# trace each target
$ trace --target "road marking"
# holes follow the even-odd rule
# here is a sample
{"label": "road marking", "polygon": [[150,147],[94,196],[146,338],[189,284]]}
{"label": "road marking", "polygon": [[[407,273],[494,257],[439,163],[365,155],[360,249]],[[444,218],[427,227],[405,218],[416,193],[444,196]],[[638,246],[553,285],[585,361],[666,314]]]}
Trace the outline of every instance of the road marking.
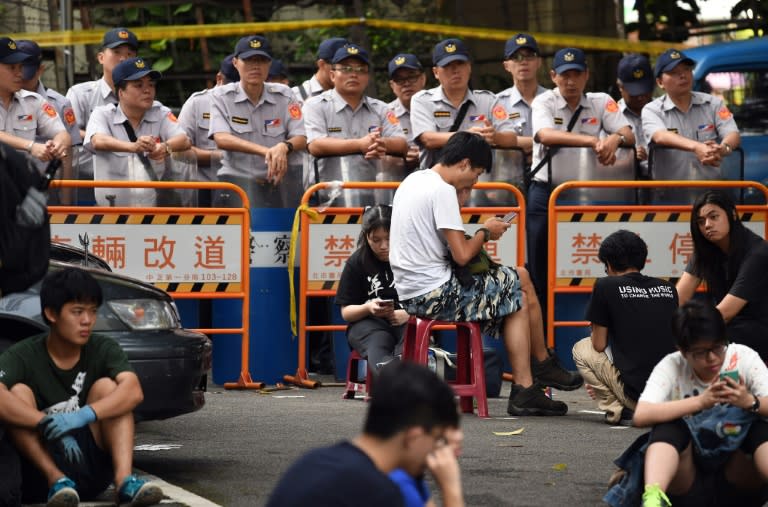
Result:
{"label": "road marking", "polygon": [[180,448],[183,446],[180,444],[141,444],[143,445],[138,445],[134,447],[134,451],[154,451],[171,450]]}

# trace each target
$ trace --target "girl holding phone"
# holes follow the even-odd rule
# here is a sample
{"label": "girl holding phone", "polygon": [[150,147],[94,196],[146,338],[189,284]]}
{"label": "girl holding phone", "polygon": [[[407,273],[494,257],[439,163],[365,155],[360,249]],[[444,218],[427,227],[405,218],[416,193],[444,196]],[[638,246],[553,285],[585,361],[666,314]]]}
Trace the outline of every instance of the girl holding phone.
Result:
{"label": "girl holding phone", "polygon": [[336,304],[341,305],[341,317],[350,324],[347,329],[347,338],[350,346],[366,359],[374,371],[402,353],[403,335],[409,316],[400,306],[389,261],[389,235],[391,219],[391,205],[376,205],[365,210],[362,217],[362,228],[358,241],[358,248],[348,259],[341,276],[336,296]]}

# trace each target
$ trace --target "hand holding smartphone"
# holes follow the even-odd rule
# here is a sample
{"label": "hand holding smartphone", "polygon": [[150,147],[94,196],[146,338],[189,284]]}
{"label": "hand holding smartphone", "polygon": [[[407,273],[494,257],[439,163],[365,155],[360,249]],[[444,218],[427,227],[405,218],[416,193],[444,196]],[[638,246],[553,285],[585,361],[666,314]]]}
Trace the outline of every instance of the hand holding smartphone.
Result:
{"label": "hand holding smartphone", "polygon": [[500,219],[506,223],[511,223],[516,217],[518,213],[514,211],[508,213],[502,217]]}
{"label": "hand holding smartphone", "polygon": [[727,378],[731,378],[734,382],[738,384],[739,382],[739,374],[738,370],[732,370],[730,371],[726,371],[720,372],[719,377],[720,381],[726,381]]}
{"label": "hand holding smartphone", "polygon": [[394,308],[394,300],[392,299],[380,299],[379,302],[379,306],[387,308]]}

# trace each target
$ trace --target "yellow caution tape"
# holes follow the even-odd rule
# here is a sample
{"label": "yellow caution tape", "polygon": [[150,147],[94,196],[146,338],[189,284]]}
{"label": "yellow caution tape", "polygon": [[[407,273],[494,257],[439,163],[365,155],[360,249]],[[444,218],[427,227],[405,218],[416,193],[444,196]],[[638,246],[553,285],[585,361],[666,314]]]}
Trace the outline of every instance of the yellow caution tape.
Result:
{"label": "yellow caution tape", "polygon": [[294,279],[296,247],[298,241],[299,227],[301,220],[301,213],[305,213],[313,220],[318,218],[320,214],[305,203],[299,206],[296,210],[293,222],[289,248],[288,263],[289,288],[290,296],[290,311],[291,329],[294,336],[298,336],[297,327],[297,315],[295,291]]}
{"label": "yellow caution tape", "polygon": [[[344,18],[332,20],[311,20],[193,25],[157,26],[130,28],[141,41],[147,41],[165,39],[193,39],[214,37],[239,36],[261,33],[292,31],[325,28],[341,28],[350,26],[363,25],[374,28],[398,30],[475,39],[505,41],[519,30],[481,28],[477,27],[460,27],[448,25],[359,18]],[[655,56],[672,47],[685,50],[685,45],[656,41],[630,41],[625,39],[569,34],[559,34],[539,32],[528,32],[536,38],[539,44],[557,47],[576,47],[589,50],[620,52],[645,52]],[[56,31],[41,33],[14,33],[13,38],[35,40],[41,47],[55,47],[84,44],[100,44],[105,29],[90,29],[88,30]]]}

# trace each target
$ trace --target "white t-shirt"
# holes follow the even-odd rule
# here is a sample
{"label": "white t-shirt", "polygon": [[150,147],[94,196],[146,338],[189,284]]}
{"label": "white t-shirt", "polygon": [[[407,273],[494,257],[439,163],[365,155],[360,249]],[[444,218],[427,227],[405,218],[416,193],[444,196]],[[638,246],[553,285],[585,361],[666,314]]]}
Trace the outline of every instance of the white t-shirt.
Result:
{"label": "white t-shirt", "polygon": [[430,169],[416,171],[410,175],[401,183],[394,196],[390,237],[390,249],[389,258],[400,300],[409,299],[429,292],[447,282],[451,275],[451,269],[447,244],[439,229],[464,230],[455,187],[445,182],[439,174]]}
{"label": "white t-shirt", "polygon": [[[647,381],[639,400],[654,403],[674,401],[701,394],[708,387],[708,383],[700,381],[680,351],[666,355],[656,366]],[[737,370],[743,379],[749,391],[759,397],[768,395],[768,368],[757,353],[752,349],[742,344],[729,344],[721,372]]]}

